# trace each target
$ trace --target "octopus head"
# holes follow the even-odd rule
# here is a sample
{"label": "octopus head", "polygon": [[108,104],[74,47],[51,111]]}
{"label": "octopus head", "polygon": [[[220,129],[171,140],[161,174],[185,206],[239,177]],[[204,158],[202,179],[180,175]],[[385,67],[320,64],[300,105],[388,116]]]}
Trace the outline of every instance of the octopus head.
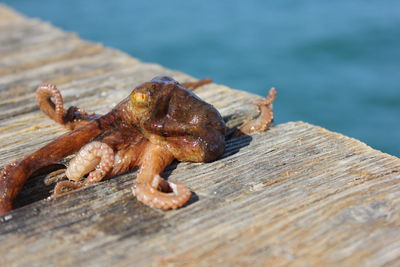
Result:
{"label": "octopus head", "polygon": [[166,104],[177,83],[175,80],[169,77],[161,76],[153,79],[149,82],[146,82],[140,85],[133,90],[130,95],[130,103],[135,116],[142,119],[151,117],[152,114],[157,113],[166,108]]}

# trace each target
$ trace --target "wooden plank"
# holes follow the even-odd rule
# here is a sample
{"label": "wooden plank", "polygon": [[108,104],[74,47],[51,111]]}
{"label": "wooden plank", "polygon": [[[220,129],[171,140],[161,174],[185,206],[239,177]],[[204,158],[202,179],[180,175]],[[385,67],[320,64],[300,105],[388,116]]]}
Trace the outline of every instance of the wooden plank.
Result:
{"label": "wooden plank", "polygon": [[[18,209],[0,217],[0,250],[3,265],[85,265],[192,266],[227,265],[282,266],[287,265],[338,266],[367,266],[400,265],[400,159],[377,151],[358,141],[303,122],[290,122],[274,126],[270,131],[230,140],[223,157],[215,162],[204,164],[180,163],[170,167],[165,174],[187,184],[195,193],[188,205],[181,209],[167,212],[149,208],[137,202],[130,191],[136,172],[121,175],[53,200],[46,199],[57,179],[64,178],[63,173],[32,177],[17,201]],[[44,22],[25,18],[1,4],[0,16],[0,166],[35,150],[65,131],[40,113],[34,102],[34,91],[41,82],[57,83],[64,94],[68,105],[77,105],[99,112],[106,111],[128,94],[133,86],[158,75],[170,75],[183,82],[194,79],[182,73],[166,69],[156,64],[143,63],[118,51],[83,41]],[[232,127],[257,113],[251,102],[256,96],[212,83],[199,89],[195,92],[217,107]]]}

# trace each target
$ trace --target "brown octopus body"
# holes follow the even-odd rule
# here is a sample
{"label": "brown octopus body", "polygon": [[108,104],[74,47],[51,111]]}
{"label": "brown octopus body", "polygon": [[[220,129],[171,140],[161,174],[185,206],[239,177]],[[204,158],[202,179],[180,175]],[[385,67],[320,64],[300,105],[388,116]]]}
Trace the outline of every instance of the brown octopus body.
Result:
{"label": "brown octopus body", "polygon": [[[129,96],[108,113],[103,116],[83,111],[76,107],[70,107],[66,112],[63,107],[63,98],[54,85],[44,84],[37,90],[37,102],[42,111],[49,117],[72,131],[61,136],[19,162],[14,162],[4,167],[0,174],[0,215],[12,210],[12,203],[28,178],[34,173],[44,167],[57,163],[68,155],[78,152],[75,158],[71,160],[66,172],[68,179],[57,183],[53,196],[61,195],[65,187],[74,189],[98,182],[104,178],[124,173],[135,168],[140,167],[135,184],[132,190],[138,200],[151,207],[163,209],[175,209],[184,205],[191,196],[190,190],[181,182],[161,179],[160,173],[174,160],[196,162],[207,162],[217,159],[224,151],[226,126],[219,112],[211,105],[203,101],[185,88],[193,89],[211,81],[207,78],[196,83],[180,84],[170,77],[158,77],[135,88]],[[275,90],[271,90],[267,102],[259,103],[260,117],[241,126],[240,133],[245,134],[267,128],[272,120],[271,104],[275,96]],[[80,180],[88,173],[87,179]]]}

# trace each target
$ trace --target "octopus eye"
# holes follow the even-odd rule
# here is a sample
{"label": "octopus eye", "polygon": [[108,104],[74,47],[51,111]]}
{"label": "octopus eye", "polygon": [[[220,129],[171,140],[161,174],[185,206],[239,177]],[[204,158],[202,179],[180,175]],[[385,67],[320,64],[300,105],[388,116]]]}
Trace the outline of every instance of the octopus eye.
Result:
{"label": "octopus eye", "polygon": [[132,94],[130,98],[132,103],[136,106],[144,107],[149,105],[150,103],[150,98],[149,94],[140,92],[136,92]]}

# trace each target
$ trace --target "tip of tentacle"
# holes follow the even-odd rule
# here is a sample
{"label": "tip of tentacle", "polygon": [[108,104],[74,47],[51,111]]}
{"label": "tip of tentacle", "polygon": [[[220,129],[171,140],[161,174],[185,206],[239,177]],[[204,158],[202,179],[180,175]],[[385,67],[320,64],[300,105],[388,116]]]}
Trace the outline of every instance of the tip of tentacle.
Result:
{"label": "tip of tentacle", "polygon": [[141,202],[151,207],[165,210],[176,209],[182,207],[190,198],[192,193],[184,184],[177,181],[166,181],[169,185],[172,191],[173,192],[166,193],[158,190],[154,188],[149,184],[143,183],[136,183],[132,190],[133,195]]}
{"label": "tip of tentacle", "polygon": [[8,189],[7,185],[8,175],[8,170],[10,165],[6,165],[1,171],[0,169],[0,215],[2,215],[6,213],[12,209],[12,202],[9,200],[8,195]]}
{"label": "tip of tentacle", "polygon": [[12,181],[10,173],[11,171],[18,163],[17,161],[14,161],[3,167],[4,168],[0,170],[0,215],[2,215],[12,210],[12,202],[13,188],[9,185],[12,185]]}

